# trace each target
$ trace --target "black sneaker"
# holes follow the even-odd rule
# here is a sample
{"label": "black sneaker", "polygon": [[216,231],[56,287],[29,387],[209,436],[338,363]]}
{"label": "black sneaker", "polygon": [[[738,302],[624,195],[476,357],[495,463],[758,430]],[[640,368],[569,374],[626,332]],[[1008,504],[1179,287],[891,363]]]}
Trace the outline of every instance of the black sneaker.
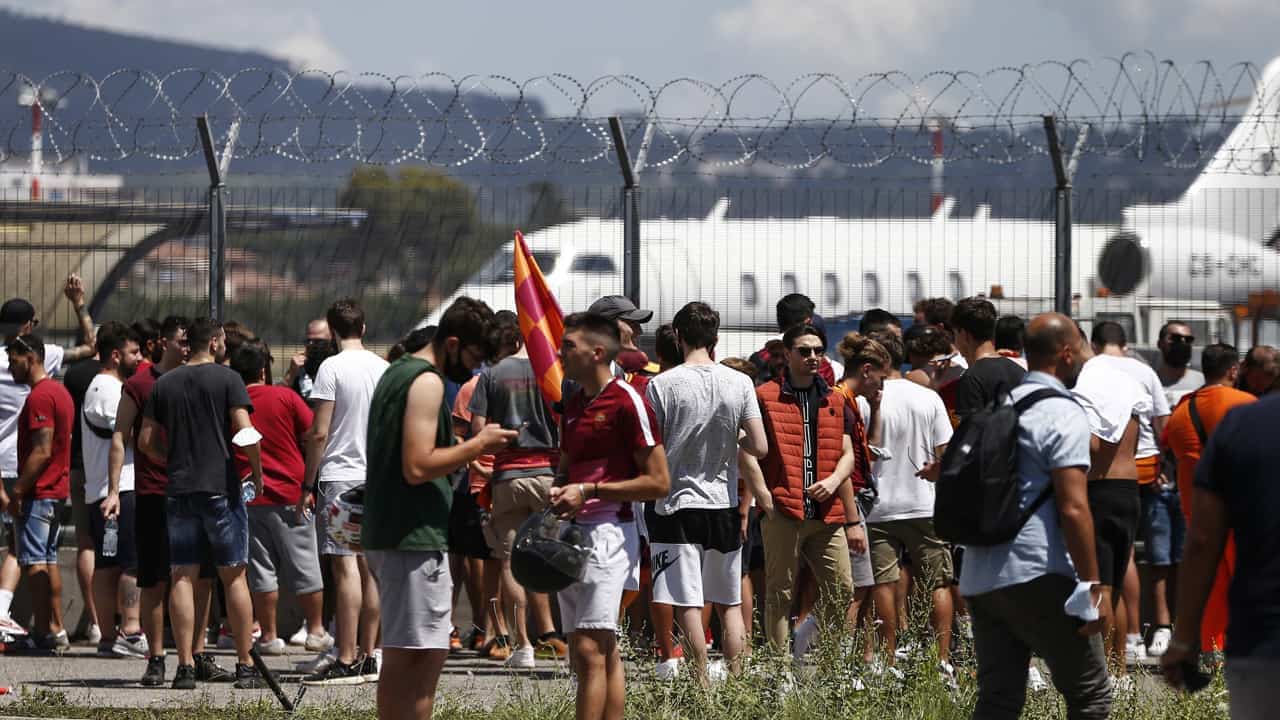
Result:
{"label": "black sneaker", "polygon": [[248,665],[237,663],[235,673],[236,679],[234,685],[234,689],[260,689],[268,687],[265,681],[255,667]]}
{"label": "black sneaker", "polygon": [[365,682],[378,682],[380,669],[377,658],[372,654],[366,656],[355,664],[359,667],[359,672]]}
{"label": "black sneaker", "polygon": [[153,656],[148,659],[146,671],[140,680],[140,684],[144,687],[159,687],[164,685],[166,672],[165,663],[165,656],[161,656]]}
{"label": "black sneaker", "polygon": [[358,660],[350,664],[335,661],[325,669],[304,678],[303,684],[309,686],[340,685],[359,685],[365,682],[362,672],[362,661]]}
{"label": "black sneaker", "polygon": [[226,683],[233,682],[237,679],[236,674],[218,665],[212,655],[208,652],[195,656],[195,667],[196,679],[201,682],[212,683]]}
{"label": "black sneaker", "polygon": [[192,690],[196,689],[197,674],[196,666],[190,665],[178,665],[172,684],[172,689],[177,690]]}

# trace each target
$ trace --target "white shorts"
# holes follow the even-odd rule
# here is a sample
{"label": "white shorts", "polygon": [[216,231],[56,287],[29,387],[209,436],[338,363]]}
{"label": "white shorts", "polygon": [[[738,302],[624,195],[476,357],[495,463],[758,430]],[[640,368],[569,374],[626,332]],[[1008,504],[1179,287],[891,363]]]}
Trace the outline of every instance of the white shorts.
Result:
{"label": "white shorts", "polygon": [[680,607],[702,607],[707,601],[730,607],[741,604],[741,520],[736,508],[716,509],[684,509],[669,515],[660,515],[653,511],[646,518],[649,528],[653,602]]}
{"label": "white shorts", "polygon": [[381,634],[383,647],[416,650],[449,650],[452,627],[452,583],[447,554],[437,551],[370,550],[365,553],[370,569],[380,586]]}
{"label": "white shorts", "polygon": [[639,575],[639,539],[634,522],[581,523],[585,541],[593,548],[584,579],[559,592],[557,596],[560,608],[563,631],[569,633],[580,630],[605,630],[616,632],[623,592],[629,579]]}

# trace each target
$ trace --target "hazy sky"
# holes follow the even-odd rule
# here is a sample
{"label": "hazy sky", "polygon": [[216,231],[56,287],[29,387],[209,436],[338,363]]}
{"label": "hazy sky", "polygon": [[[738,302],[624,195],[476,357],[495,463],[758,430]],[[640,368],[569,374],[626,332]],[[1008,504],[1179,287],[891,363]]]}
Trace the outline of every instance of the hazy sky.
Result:
{"label": "hazy sky", "polygon": [[650,81],[689,76],[719,82],[743,73],[764,73],[783,83],[801,73],[820,71],[854,77],[860,73],[900,69],[913,73],[939,69],[981,70],[1047,59],[1102,58],[1129,50],[1152,49],[1161,59],[1265,62],[1279,53],[1280,2],[1271,0],[897,0],[647,0],[635,3],[565,0],[547,2],[284,0],[48,0],[0,0],[0,5],[60,17],[76,23],[277,54],[307,66],[405,74],[439,71],[453,74],[494,73],[520,78],[558,71],[586,79],[604,73],[632,73]]}

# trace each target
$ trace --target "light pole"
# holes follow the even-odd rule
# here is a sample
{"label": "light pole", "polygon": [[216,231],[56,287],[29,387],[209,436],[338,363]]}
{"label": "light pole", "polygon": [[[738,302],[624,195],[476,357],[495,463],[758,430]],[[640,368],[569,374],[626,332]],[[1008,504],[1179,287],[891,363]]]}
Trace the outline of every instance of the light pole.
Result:
{"label": "light pole", "polygon": [[48,87],[40,88],[38,98],[35,88],[28,86],[18,93],[18,105],[24,107],[31,106],[32,128],[30,163],[31,182],[30,187],[30,200],[37,201],[41,199],[40,179],[43,164],[42,151],[42,129],[44,108],[51,106],[57,109],[65,107],[66,101],[57,90]]}

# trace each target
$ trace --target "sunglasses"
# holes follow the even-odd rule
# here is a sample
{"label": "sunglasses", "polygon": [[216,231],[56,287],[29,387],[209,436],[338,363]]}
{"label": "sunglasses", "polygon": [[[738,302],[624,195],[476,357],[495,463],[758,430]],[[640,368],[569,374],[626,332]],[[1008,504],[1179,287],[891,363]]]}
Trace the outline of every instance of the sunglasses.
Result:
{"label": "sunglasses", "polygon": [[9,350],[14,350],[16,345],[23,354],[35,354],[35,350],[31,346],[22,336],[15,336],[9,346]]}
{"label": "sunglasses", "polygon": [[1194,344],[1195,337],[1191,335],[1173,334],[1166,335],[1171,343],[1179,343]]}
{"label": "sunglasses", "polygon": [[817,347],[802,346],[794,348],[794,351],[802,357],[806,358],[811,357],[821,357],[825,355],[826,351],[825,347]]}

